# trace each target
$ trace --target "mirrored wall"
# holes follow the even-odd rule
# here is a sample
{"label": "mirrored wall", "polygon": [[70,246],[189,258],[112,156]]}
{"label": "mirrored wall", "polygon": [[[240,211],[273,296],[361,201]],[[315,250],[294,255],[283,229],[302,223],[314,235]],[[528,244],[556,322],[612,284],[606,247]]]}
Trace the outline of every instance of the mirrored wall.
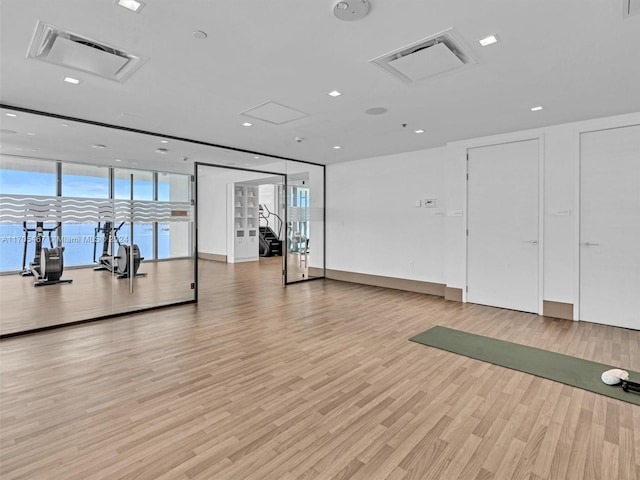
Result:
{"label": "mirrored wall", "polygon": [[192,165],[173,168],[166,162],[150,162],[154,158],[140,150],[137,142],[156,147],[150,153],[165,145],[159,138],[149,139],[146,135],[121,132],[121,139],[109,128],[3,109],[0,160],[0,331],[3,336],[164,306],[196,301],[195,222],[194,187]]}
{"label": "mirrored wall", "polygon": [[[234,235],[246,235],[247,243],[258,244],[258,258],[250,258],[257,263],[264,257],[278,257],[280,281],[287,284],[324,277],[324,166],[147,133],[2,106],[0,137],[0,335],[5,336],[159,307],[197,301],[200,285],[198,281],[198,263],[214,261],[232,265],[241,249],[235,248]],[[198,172],[198,165],[250,172],[239,180],[221,181]],[[242,201],[235,198],[234,184],[244,188]],[[216,219],[224,218],[224,235],[216,226]],[[277,238],[266,246],[267,229]],[[202,200],[202,192],[217,198]],[[235,219],[242,206],[244,218]]]}

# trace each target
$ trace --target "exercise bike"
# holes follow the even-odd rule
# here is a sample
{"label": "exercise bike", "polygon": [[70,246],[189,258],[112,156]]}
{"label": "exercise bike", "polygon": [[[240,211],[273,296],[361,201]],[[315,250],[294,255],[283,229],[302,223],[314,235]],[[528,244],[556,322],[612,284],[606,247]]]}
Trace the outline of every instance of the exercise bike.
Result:
{"label": "exercise bike", "polygon": [[[54,247],[52,236],[53,232],[59,232],[62,223],[58,222],[55,227],[48,228],[44,226],[44,222],[36,222],[35,228],[28,228],[27,221],[23,221],[23,230],[25,235],[21,276],[34,276],[36,280],[34,284],[35,287],[58,284],[73,283],[70,279],[62,280],[61,278],[63,271],[63,257],[64,247],[60,246]],[[35,242],[35,252],[33,261],[29,263],[29,268],[26,267],[26,260],[28,244],[30,238]],[[48,233],[50,248],[43,248],[44,232]],[[35,232],[35,237],[29,237],[29,232]]]}
{"label": "exercise bike", "polygon": [[[117,227],[113,228],[113,223],[109,221],[105,221],[103,226],[99,221],[98,226],[94,230],[95,234],[93,238],[97,239],[99,234],[103,233],[103,250],[98,260],[96,260],[96,254],[97,240],[94,244],[93,262],[98,264],[93,270],[107,270],[115,274],[118,279],[123,278],[128,278],[132,271],[132,276],[146,276],[146,273],[139,273],[138,271],[141,261],[145,259],[141,257],[139,248],[137,244],[133,244],[133,262],[130,254],[131,250],[129,245],[122,245],[118,237],[118,231],[121,229],[125,222],[120,223]],[[114,255],[113,249],[114,245],[114,239],[118,246],[117,255]]]}

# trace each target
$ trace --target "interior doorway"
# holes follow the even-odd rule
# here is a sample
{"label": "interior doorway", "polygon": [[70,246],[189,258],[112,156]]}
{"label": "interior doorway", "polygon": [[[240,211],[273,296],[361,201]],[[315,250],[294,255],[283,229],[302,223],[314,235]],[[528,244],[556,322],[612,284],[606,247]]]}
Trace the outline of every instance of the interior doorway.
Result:
{"label": "interior doorway", "polygon": [[252,278],[271,285],[282,283],[285,266],[286,228],[285,175],[266,171],[255,171],[212,165],[200,164],[196,166],[197,214],[201,222],[197,234],[199,278],[203,276],[216,285],[216,292],[233,295],[234,286],[245,279]]}
{"label": "interior doorway", "polygon": [[[325,272],[325,215],[324,196],[325,186],[324,167],[308,163],[288,161],[284,163],[264,164],[265,170],[261,170],[196,162],[196,211],[199,222],[197,234],[198,278],[203,267],[214,272],[214,283],[228,286],[227,292],[233,288],[234,282],[243,282],[243,274],[268,283],[286,285],[324,278]],[[266,170],[273,165],[275,170]]]}

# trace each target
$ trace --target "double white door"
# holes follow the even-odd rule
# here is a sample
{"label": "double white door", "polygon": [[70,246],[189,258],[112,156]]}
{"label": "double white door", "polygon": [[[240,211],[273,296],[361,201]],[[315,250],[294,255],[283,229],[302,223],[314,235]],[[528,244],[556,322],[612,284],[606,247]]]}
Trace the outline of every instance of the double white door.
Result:
{"label": "double white door", "polygon": [[468,209],[467,274],[467,302],[487,305],[535,313],[539,310],[539,140],[530,140],[468,149]]}
{"label": "double white door", "polygon": [[580,142],[580,320],[636,329],[640,329],[640,125],[583,133]]}

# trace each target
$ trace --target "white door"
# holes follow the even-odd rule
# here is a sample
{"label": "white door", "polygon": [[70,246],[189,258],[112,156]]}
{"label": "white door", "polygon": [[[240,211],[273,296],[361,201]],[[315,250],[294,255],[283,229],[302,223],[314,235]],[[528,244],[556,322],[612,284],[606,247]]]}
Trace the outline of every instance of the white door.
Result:
{"label": "white door", "polygon": [[538,216],[539,204],[539,143],[537,139],[468,149],[468,187],[467,298],[468,302],[537,313],[539,309],[539,236]]}
{"label": "white door", "polygon": [[580,178],[580,320],[636,329],[640,329],[640,125],[581,134]]}

